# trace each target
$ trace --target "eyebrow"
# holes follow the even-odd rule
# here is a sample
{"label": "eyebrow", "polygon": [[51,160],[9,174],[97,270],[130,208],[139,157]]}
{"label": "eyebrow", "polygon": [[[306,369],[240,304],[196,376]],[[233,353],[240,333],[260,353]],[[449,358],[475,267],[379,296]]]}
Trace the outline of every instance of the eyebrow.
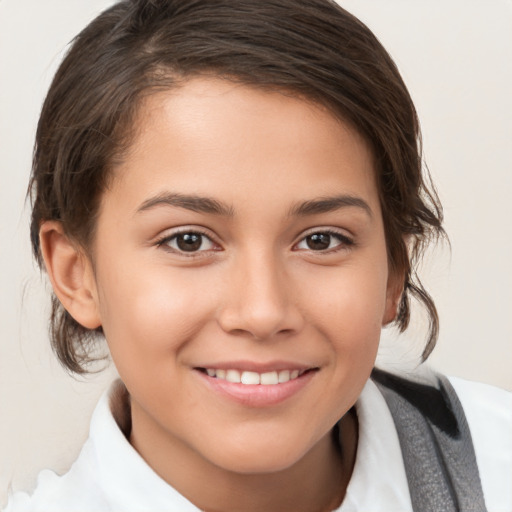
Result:
{"label": "eyebrow", "polygon": [[[177,207],[187,209],[195,212],[230,217],[234,216],[234,211],[232,207],[215,199],[211,198],[194,195],[187,195],[176,193],[163,193],[146,200],[142,204],[137,210],[137,213],[147,211],[159,206],[166,206]],[[302,202],[295,205],[289,210],[289,216],[299,216],[299,217],[332,212],[342,208],[353,207],[359,208],[368,214],[369,217],[373,217],[371,209],[367,202],[361,198],[349,195],[340,195],[331,197],[323,197]]]}
{"label": "eyebrow", "polygon": [[141,206],[137,209],[137,213],[147,211],[159,206],[169,206],[182,208],[196,212],[224,216],[233,216],[233,208],[212,198],[193,195],[186,195],[175,193],[162,193],[143,202]]}
{"label": "eyebrow", "polygon": [[370,218],[374,217],[372,211],[368,203],[361,198],[349,195],[337,195],[339,196],[327,197],[323,197],[299,203],[292,207],[289,214],[292,216],[305,216],[332,212],[343,208],[352,207],[359,208],[365,212]]}

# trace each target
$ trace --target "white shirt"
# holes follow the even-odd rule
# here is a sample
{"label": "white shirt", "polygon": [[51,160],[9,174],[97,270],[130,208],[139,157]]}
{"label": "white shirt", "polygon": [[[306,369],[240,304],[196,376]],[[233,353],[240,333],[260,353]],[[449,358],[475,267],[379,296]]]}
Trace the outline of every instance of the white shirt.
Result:
{"label": "white shirt", "polygon": [[[66,474],[59,476],[48,469],[40,473],[34,494],[15,493],[4,512],[104,512],[108,511],[125,512],[199,512],[197,508],[163,480],[151,469],[129,443],[118,426],[112,414],[109,403],[112,393],[112,387],[100,400],[92,416],[90,434],[77,460]],[[356,404],[359,426],[359,439],[355,467],[343,502],[337,512],[413,512],[399,443],[394,423],[383,396],[372,381],[368,381]],[[512,394],[490,386],[452,378],[452,383],[464,408],[471,432],[488,512],[512,512]]]}

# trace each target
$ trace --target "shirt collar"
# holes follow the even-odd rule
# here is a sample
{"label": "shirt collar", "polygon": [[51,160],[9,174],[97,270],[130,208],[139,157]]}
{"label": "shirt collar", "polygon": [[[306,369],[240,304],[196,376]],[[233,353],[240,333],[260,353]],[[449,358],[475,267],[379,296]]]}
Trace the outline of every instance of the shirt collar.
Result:
{"label": "shirt collar", "polygon": [[357,511],[388,512],[392,510],[399,510],[403,512],[412,512],[412,505],[401,451],[398,437],[392,416],[382,395],[373,381],[369,380],[366,384],[355,406],[359,425],[357,454],[354,469],[346,492],[345,499],[337,512],[353,512]]}
{"label": "shirt collar", "polygon": [[[117,380],[101,398],[92,417],[89,442],[92,448],[96,477],[112,509],[128,512],[147,510],[178,510],[182,512],[200,512],[195,506],[157,475],[130,444],[127,438],[131,429],[128,393],[121,381]],[[357,454],[353,473],[343,502],[337,512],[350,512],[371,510],[375,512],[386,512],[393,510],[412,512],[412,506],[398,438],[391,415],[383,397],[374,383],[369,379],[355,405],[359,426]]]}
{"label": "shirt collar", "polygon": [[[101,398],[91,420],[90,438],[93,448],[97,477],[112,510],[122,510],[128,512],[155,510],[174,510],[182,512],[200,512],[197,508],[155,473],[131,445],[121,428],[127,429],[127,420],[126,411],[129,406],[128,395],[121,381],[117,380]],[[116,419],[112,413],[116,412]]]}

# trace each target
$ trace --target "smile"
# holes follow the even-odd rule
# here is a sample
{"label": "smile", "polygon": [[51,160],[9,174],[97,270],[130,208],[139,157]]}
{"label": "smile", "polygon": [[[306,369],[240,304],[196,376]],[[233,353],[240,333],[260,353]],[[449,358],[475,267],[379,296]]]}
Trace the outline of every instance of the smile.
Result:
{"label": "smile", "polygon": [[242,405],[257,408],[275,406],[287,400],[298,393],[311,382],[315,375],[321,370],[317,367],[269,370],[258,372],[253,368],[245,370],[240,368],[226,368],[212,368],[196,367],[195,369],[208,389],[224,398]]}
{"label": "smile", "polygon": [[282,384],[298,378],[308,370],[289,370],[273,371],[262,373],[251,371],[245,371],[234,369],[213,369],[209,368],[202,370],[210,377],[226,381],[232,383],[238,383],[246,385],[273,385]]}

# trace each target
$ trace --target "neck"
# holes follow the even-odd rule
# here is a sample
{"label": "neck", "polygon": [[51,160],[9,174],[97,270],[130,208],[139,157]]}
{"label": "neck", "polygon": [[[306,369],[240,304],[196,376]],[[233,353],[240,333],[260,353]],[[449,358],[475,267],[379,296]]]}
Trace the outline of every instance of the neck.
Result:
{"label": "neck", "polygon": [[269,512],[287,510],[302,512],[316,511],[321,512],[334,510],[341,504],[354,466],[357,441],[357,419],[354,411],[349,411],[339,423],[341,435],[328,433],[316,445],[291,467],[270,473],[236,473],[217,466],[206,460],[199,454],[177,440],[169,437],[168,432],[148,431],[142,414],[139,418],[136,407],[132,411],[133,426],[129,441],[156,473],[199,508],[209,512],[227,512],[241,510],[248,512],[265,510]]}

